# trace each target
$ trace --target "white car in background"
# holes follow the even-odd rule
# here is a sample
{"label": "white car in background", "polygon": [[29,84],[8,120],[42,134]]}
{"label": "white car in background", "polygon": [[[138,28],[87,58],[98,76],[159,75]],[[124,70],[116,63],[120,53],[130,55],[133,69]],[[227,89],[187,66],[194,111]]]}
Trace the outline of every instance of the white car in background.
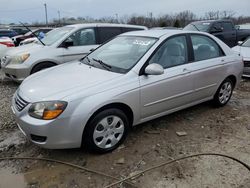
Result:
{"label": "white car in background", "polygon": [[239,45],[232,48],[233,51],[234,49],[234,51],[239,53],[243,58],[244,65],[243,76],[246,77],[250,77],[250,37],[243,42],[239,42]]}
{"label": "white car in background", "polygon": [[95,23],[96,24],[80,24],[70,25],[63,27],[55,29],[47,33],[45,37],[42,39],[43,45],[41,42],[37,43],[33,43],[17,47],[15,49],[8,51],[5,58],[2,58],[1,66],[3,71],[7,77],[15,81],[20,82],[30,75],[44,69],[60,64],[74,60],[78,60],[82,58],[96,48],[101,44],[122,33],[130,31],[140,30],[144,30],[148,28],[143,26],[139,26],[123,24],[107,24],[103,23],[99,24]]}

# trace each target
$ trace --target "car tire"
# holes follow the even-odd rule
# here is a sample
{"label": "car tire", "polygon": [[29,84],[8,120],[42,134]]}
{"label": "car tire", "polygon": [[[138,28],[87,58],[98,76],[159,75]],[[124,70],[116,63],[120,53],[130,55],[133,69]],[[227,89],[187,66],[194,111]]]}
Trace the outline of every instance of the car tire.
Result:
{"label": "car tire", "polygon": [[117,148],[125,139],[128,133],[129,129],[129,121],[127,117],[123,111],[119,109],[113,108],[111,109],[107,109],[100,112],[92,118],[85,128],[85,130],[83,136],[83,145],[87,147],[90,151],[98,153],[104,153],[109,152]]}
{"label": "car tire", "polygon": [[31,69],[31,74],[33,74],[42,70],[55,66],[57,64],[55,64],[51,62],[43,62],[45,63],[40,63],[34,66],[32,70]]}
{"label": "car tire", "polygon": [[232,95],[234,87],[234,84],[231,79],[228,78],[224,80],[218,89],[215,95],[214,94],[213,102],[216,107],[221,107],[226,105],[230,99]]}

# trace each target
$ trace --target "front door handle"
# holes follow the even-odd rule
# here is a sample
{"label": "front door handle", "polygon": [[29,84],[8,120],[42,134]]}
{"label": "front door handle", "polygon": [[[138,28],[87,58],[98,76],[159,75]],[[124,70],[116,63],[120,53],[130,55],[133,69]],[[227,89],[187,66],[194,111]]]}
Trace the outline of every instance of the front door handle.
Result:
{"label": "front door handle", "polygon": [[183,68],[183,72],[189,72],[191,71],[186,68]]}

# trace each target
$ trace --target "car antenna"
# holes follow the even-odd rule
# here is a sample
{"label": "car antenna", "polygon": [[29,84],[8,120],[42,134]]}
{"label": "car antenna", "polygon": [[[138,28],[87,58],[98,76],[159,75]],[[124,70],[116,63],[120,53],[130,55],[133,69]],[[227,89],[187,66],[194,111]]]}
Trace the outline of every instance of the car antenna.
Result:
{"label": "car antenna", "polygon": [[31,29],[21,22],[19,20],[19,23],[32,33],[41,43],[42,44],[45,46],[46,45],[42,42],[41,38],[40,40],[39,38]]}

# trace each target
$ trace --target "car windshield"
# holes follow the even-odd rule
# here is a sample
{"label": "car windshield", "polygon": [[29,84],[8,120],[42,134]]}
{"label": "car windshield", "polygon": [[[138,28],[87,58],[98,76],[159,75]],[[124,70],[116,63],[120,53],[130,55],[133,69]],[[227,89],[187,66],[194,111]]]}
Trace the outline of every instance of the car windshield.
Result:
{"label": "car windshield", "polygon": [[102,46],[87,56],[83,59],[83,63],[111,71],[119,73],[127,73],[143,56],[152,46],[157,40],[156,38],[143,37],[133,36],[119,36],[107,43]]}
{"label": "car windshield", "polygon": [[207,32],[211,24],[210,22],[198,22],[196,23],[192,23],[186,26],[186,28],[185,26],[183,30],[194,31],[198,31]]}
{"label": "car windshield", "polygon": [[249,37],[245,42],[244,40],[244,44],[243,42],[241,46],[244,47],[250,47],[250,39]]}
{"label": "car windshield", "polygon": [[58,28],[51,31],[47,33],[43,39],[42,40],[43,43],[47,46],[49,46],[53,44],[59,40],[73,29],[73,27],[60,27],[62,28]]}

